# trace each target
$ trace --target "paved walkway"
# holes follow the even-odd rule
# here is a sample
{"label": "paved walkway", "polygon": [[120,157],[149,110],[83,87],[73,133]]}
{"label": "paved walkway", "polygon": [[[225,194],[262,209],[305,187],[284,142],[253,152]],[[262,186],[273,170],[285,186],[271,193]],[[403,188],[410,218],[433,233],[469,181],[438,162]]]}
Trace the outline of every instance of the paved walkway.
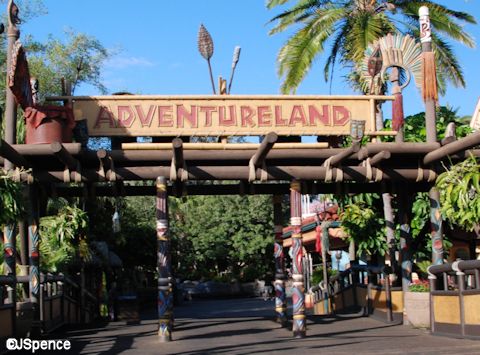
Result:
{"label": "paved walkway", "polygon": [[442,337],[434,337],[424,330],[413,329],[407,326],[391,326],[369,318],[333,318],[309,317],[307,325],[308,329],[306,339],[293,339],[290,330],[281,328],[272,321],[273,302],[255,298],[227,300],[197,300],[176,308],[176,320],[172,343],[159,343],[156,334],[157,322],[153,313],[145,315],[140,324],[128,325],[123,322],[112,322],[104,327],[71,330],[64,334],[54,334],[55,338],[66,338],[72,341],[73,349],[70,353],[91,354],[220,354],[356,354],[480,354],[480,341],[464,340]]}

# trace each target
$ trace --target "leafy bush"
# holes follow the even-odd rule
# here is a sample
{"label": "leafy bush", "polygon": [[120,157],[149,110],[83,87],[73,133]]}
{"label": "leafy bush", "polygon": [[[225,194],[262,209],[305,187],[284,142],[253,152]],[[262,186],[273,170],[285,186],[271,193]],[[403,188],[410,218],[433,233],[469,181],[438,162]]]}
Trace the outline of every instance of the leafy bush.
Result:
{"label": "leafy bush", "polygon": [[22,192],[22,185],[19,183],[12,180],[11,175],[2,169],[0,169],[0,226],[7,224],[16,222],[24,213],[24,208]]}
{"label": "leafy bush", "polygon": [[480,220],[480,165],[475,157],[471,156],[469,158],[459,163],[452,166],[437,178],[436,185],[440,192],[441,208],[442,213],[451,223],[459,225],[469,231],[473,230]]}

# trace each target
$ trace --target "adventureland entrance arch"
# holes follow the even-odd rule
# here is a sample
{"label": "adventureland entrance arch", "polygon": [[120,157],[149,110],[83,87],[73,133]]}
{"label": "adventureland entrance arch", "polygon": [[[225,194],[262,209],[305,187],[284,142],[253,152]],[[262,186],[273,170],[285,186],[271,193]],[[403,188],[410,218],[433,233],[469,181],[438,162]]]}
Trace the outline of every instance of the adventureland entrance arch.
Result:
{"label": "adventureland entrance arch", "polygon": [[[31,89],[27,61],[21,45],[18,41],[17,16],[10,1],[9,16],[8,86],[5,114],[5,139],[0,141],[0,165],[18,179],[31,184],[28,228],[30,297],[34,305],[36,326],[40,323],[39,303],[40,291],[38,216],[40,202],[49,196],[112,196],[119,192],[124,195],[157,195],[158,286],[159,337],[166,342],[171,339],[172,314],[171,273],[169,262],[169,248],[167,198],[169,194],[239,194],[246,193],[274,195],[276,282],[276,318],[284,325],[286,320],[285,280],[278,195],[290,193],[293,263],[293,333],[298,338],[306,335],[302,262],[301,193],[364,192],[392,192],[404,197],[414,191],[430,191],[431,209],[431,225],[434,265],[443,263],[442,221],[439,209],[438,193],[433,186],[436,176],[444,169],[439,164],[442,160],[449,164],[464,159],[467,150],[480,144],[480,131],[457,141],[453,136],[438,143],[435,125],[435,106],[436,96],[435,77],[423,78],[426,109],[427,143],[403,143],[399,133],[395,143],[374,142],[375,135],[393,135],[397,132],[375,132],[376,101],[395,100],[393,117],[400,134],[403,118],[400,90],[392,96],[349,96],[339,97],[315,96],[123,96],[85,97],[62,96],[48,99],[63,102],[64,107],[40,106],[36,100],[37,85]],[[124,144],[111,150],[88,151],[86,144],[87,135],[117,137],[153,136],[163,143]],[[279,136],[298,137],[303,135],[324,136],[350,135],[353,143],[348,147],[334,147],[325,142],[309,144],[283,142]],[[265,136],[260,144],[229,144],[223,138],[221,143],[184,143],[179,137],[206,136],[224,137],[238,135]],[[4,233],[5,258],[10,282],[15,290],[15,227],[7,226]],[[407,282],[411,269],[408,258],[408,202],[401,198],[402,247],[405,257],[402,263],[402,276]],[[24,110],[27,129],[27,144],[16,144],[15,133],[17,103]],[[422,49],[426,61],[433,60],[428,26],[422,26]],[[196,180],[234,180],[240,183],[202,185],[188,184]],[[129,186],[123,182],[135,180],[156,180],[156,186]],[[76,136],[76,143],[70,143],[71,127],[89,127]],[[361,140],[366,135],[373,139],[361,147]],[[480,151],[474,149],[469,152],[479,158]],[[401,63],[388,64],[403,68]],[[435,70],[425,71],[435,76]]]}

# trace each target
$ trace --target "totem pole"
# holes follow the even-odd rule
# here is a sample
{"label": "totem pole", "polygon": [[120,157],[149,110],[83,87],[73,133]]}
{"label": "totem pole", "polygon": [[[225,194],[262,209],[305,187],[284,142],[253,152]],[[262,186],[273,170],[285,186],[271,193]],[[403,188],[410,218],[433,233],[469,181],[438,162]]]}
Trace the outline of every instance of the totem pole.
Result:
{"label": "totem pole", "polygon": [[302,264],[303,251],[301,225],[302,218],[301,215],[301,184],[297,181],[292,181],[290,188],[290,200],[291,218],[290,223],[293,229],[292,236],[292,249],[293,253],[292,268],[293,287],[292,292],[293,314],[293,335],[297,338],[302,338],[306,336],[306,327],[305,304],[303,274],[303,262]]}
{"label": "totem pole", "polygon": [[30,207],[28,219],[29,252],[30,274],[29,281],[30,299],[32,303],[34,312],[34,321],[32,324],[32,335],[36,336],[40,335],[40,283],[39,254],[39,245],[40,241],[39,230],[38,195],[38,191],[36,185],[29,185],[29,203]]}
{"label": "totem pole", "polygon": [[285,282],[286,277],[285,270],[285,260],[283,248],[282,231],[283,230],[282,223],[282,211],[281,202],[282,196],[276,194],[273,198],[274,210],[273,208],[274,218],[274,228],[275,238],[274,247],[275,269],[275,300],[276,322],[280,323],[285,328],[287,319],[286,316],[287,305],[286,301]]}
{"label": "totem pole", "polygon": [[167,185],[165,177],[158,177],[156,181],[156,220],[157,240],[158,278],[158,309],[159,325],[158,334],[160,341],[164,342],[171,341],[173,308],[173,292],[171,280],[170,251],[170,243],[168,227],[168,208],[167,203],[168,199],[167,192]]}
{"label": "totem pole", "polygon": [[[428,143],[433,143],[437,141],[436,122],[436,115],[435,106],[438,98],[435,59],[432,47],[432,40],[428,6],[423,6],[419,8],[420,37],[422,48],[422,63],[423,79],[422,94],[425,105],[426,130]],[[434,186],[429,190],[430,210],[431,236],[432,240],[432,263],[435,265],[443,263],[443,223],[440,208],[440,197],[439,192]]]}
{"label": "totem pole", "polygon": [[[8,21],[7,36],[8,40],[7,59],[7,78],[12,71],[12,56],[16,42],[20,35],[20,31],[17,26],[21,22],[18,16],[19,12],[19,7],[11,0],[8,2]],[[16,127],[17,105],[13,92],[8,87],[6,90],[5,117],[5,141],[9,144],[16,144]],[[11,162],[5,161],[5,169],[9,171],[13,166]]]}

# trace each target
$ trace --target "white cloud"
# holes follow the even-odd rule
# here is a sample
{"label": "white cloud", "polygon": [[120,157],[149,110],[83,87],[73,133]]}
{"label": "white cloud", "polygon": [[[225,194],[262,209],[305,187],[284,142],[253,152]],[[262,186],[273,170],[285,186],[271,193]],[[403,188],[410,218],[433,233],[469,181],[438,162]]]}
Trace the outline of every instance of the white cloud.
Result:
{"label": "white cloud", "polygon": [[118,56],[111,59],[107,61],[105,65],[107,68],[118,69],[124,69],[130,67],[151,67],[155,65],[154,63],[149,60],[145,58],[132,56],[130,57],[122,57]]}

